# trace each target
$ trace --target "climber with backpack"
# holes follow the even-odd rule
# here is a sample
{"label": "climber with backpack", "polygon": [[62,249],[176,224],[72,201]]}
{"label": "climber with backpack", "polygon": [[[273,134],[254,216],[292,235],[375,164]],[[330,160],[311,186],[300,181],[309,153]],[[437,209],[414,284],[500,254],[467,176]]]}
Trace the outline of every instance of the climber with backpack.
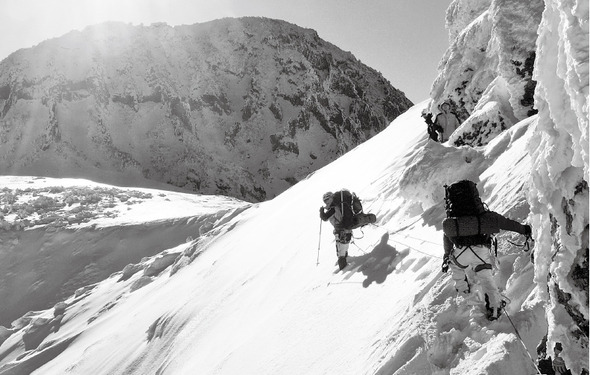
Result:
{"label": "climber with backpack", "polygon": [[436,117],[434,123],[441,130],[439,133],[439,142],[443,143],[447,141],[453,132],[462,124],[455,113],[451,111],[451,106],[449,102],[444,102],[439,107],[441,111]]}
{"label": "climber with backpack", "polygon": [[338,263],[340,270],[344,269],[348,264],[347,260],[348,254],[348,248],[352,238],[352,230],[376,222],[376,216],[373,214],[364,214],[360,199],[356,195],[348,190],[344,189],[337,192],[326,192],[323,196],[323,201],[326,207],[320,207],[320,217],[322,221],[330,221],[334,228],[333,234],[335,235]]}
{"label": "climber with backpack", "polygon": [[441,134],[443,133],[443,128],[439,125],[435,124],[432,120],[433,115],[432,113],[428,113],[425,108],[422,112],[422,117],[426,123],[427,125],[427,131],[429,138],[436,142],[438,142]]}
{"label": "climber with backpack", "polygon": [[447,217],[443,221],[443,234],[444,255],[442,269],[445,274],[450,268],[456,291],[466,297],[470,296],[472,285],[477,282],[481,285],[486,304],[486,316],[491,321],[498,319],[505,304],[493,277],[493,267],[495,263],[496,239],[492,236],[502,230],[517,232],[526,236],[526,244],[531,239],[531,229],[529,225],[516,222],[488,209],[481,200],[475,183],[468,180],[464,180],[445,186],[445,206]]}

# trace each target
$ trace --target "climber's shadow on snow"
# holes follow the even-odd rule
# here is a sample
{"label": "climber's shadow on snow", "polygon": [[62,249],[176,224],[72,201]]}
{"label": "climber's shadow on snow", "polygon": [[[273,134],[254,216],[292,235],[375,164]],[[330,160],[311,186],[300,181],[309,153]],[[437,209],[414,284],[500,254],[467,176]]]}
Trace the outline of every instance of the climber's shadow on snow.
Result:
{"label": "climber's shadow on snow", "polygon": [[399,252],[392,246],[388,244],[389,237],[389,233],[385,233],[382,237],[380,242],[373,248],[371,252],[360,256],[353,257],[349,257],[349,262],[351,266],[351,272],[361,272],[367,277],[363,282],[363,287],[369,287],[373,282],[380,284],[384,282],[389,274],[391,274],[406,256],[410,252],[406,250]]}

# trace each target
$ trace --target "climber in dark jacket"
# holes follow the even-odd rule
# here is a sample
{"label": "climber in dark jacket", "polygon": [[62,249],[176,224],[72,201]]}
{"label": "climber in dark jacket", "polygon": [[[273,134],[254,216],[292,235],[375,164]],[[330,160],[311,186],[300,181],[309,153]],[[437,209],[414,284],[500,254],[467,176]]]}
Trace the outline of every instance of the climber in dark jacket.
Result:
{"label": "climber in dark jacket", "polygon": [[422,113],[422,116],[427,125],[427,132],[429,136],[429,138],[437,142],[439,141],[440,134],[442,134],[443,130],[441,126],[436,124],[432,121],[433,114],[431,113],[427,113],[425,109]]}
{"label": "climber in dark jacket", "polygon": [[[477,280],[481,287],[486,299],[487,316],[489,320],[496,320],[501,313],[504,303],[493,276],[492,239],[491,235],[482,235],[484,239],[481,244],[477,244],[466,246],[457,246],[454,239],[444,234],[443,238],[444,254],[442,271],[446,272],[450,269],[456,290],[462,295],[469,296],[471,292],[471,285]],[[531,237],[531,227],[517,222],[492,211],[487,211],[486,216],[486,223],[500,230],[506,230],[519,233]]]}

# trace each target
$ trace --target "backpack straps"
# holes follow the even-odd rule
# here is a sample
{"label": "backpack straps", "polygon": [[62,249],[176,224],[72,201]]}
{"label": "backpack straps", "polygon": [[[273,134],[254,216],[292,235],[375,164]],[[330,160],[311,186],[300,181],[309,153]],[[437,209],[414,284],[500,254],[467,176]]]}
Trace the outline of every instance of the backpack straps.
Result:
{"label": "backpack straps", "polygon": [[341,214],[344,215],[344,193],[342,189],[340,192],[340,202],[341,208],[340,206],[341,212]]}
{"label": "backpack straps", "polygon": [[478,225],[478,235],[481,235],[481,219],[480,215],[475,216],[477,217]]}

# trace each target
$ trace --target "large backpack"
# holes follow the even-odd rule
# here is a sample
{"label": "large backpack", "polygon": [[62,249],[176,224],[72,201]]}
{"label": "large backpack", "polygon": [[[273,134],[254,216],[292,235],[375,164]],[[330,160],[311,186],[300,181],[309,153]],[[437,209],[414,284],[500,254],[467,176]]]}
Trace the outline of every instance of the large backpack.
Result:
{"label": "large backpack", "polygon": [[362,205],[360,199],[353,193],[345,189],[334,193],[332,205],[335,209],[335,216],[336,224],[335,226],[341,229],[353,229],[358,222],[354,218],[363,211]]}
{"label": "large backpack", "polygon": [[474,216],[480,215],[486,212],[487,210],[480,198],[476,183],[469,180],[462,180],[449,185],[445,185],[445,206],[447,217]]}
{"label": "large backpack", "polygon": [[[477,226],[481,228],[481,224],[480,216],[488,212],[481,199],[475,183],[469,180],[462,180],[450,185],[445,185],[445,207],[448,220],[467,216],[476,218]],[[446,233],[454,244],[460,247],[475,245],[490,244],[491,238],[489,234],[485,234],[478,228],[477,234],[464,236],[450,236]],[[462,222],[459,220],[453,220],[456,225]],[[456,233],[461,233],[460,228],[456,228]]]}

